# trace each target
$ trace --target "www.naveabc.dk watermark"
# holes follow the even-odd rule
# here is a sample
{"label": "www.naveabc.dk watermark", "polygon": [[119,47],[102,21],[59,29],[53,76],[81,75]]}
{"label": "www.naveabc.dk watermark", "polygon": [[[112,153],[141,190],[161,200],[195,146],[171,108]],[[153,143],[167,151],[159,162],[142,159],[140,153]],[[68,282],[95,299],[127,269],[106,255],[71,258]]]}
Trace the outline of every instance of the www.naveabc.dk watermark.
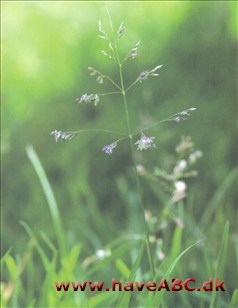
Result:
{"label": "www.naveabc.dk watermark", "polygon": [[111,287],[106,287],[104,281],[97,282],[99,281],[71,282],[60,282],[62,283],[55,282],[55,286],[57,291],[69,291],[70,289],[74,291],[100,291],[142,291],[146,289],[149,291],[161,291],[163,290],[175,292],[183,290],[190,291],[190,292],[197,291],[203,291],[207,292],[216,291],[226,291],[224,288],[224,281],[221,281],[217,278],[211,278],[203,283],[202,286],[195,286],[196,280],[195,278],[188,278],[184,281],[179,278],[173,278],[168,283],[165,278],[161,279],[159,283],[153,281],[145,282],[136,282],[128,281],[122,282],[118,281],[114,278],[112,278]]}

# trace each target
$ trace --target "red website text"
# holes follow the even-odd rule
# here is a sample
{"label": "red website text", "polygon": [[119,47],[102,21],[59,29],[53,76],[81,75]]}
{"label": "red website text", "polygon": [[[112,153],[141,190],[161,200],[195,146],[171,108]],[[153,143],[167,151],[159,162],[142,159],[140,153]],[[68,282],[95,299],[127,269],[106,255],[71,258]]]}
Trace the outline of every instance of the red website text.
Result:
{"label": "red website text", "polygon": [[150,282],[136,282],[128,281],[122,282],[118,281],[114,278],[112,278],[111,286],[106,288],[104,281],[97,282],[99,281],[71,282],[55,282],[55,286],[57,291],[64,291],[66,292],[70,290],[82,292],[87,291],[95,292],[105,291],[141,291],[146,290],[154,292],[163,290],[175,292],[179,291],[184,290],[191,292],[196,291],[203,291],[207,292],[216,291],[226,291],[224,287],[224,281],[221,281],[217,278],[211,278],[203,283],[202,286],[196,286],[196,280],[193,278],[188,278],[184,281],[179,278],[172,278],[171,280],[161,279],[160,282],[148,281]]}

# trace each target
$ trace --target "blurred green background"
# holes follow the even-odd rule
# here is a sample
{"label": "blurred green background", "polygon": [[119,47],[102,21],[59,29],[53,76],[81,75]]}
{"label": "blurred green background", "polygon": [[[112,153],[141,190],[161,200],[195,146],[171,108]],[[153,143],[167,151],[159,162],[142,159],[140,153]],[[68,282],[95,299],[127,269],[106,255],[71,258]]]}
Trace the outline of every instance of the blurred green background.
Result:
{"label": "blurred green background", "polygon": [[[125,181],[129,187],[128,200],[133,199],[134,183],[131,177],[130,153],[127,142],[122,143],[111,156],[105,155],[100,149],[113,141],[115,136],[97,133],[84,133],[69,142],[54,142],[50,132],[56,129],[64,131],[92,128],[126,131],[126,124],[121,96],[107,96],[102,98],[98,106],[76,104],[75,99],[85,93],[102,93],[114,90],[110,84],[98,85],[87,69],[90,65],[120,81],[115,63],[100,54],[105,45],[98,36],[98,19],[102,20],[105,28],[109,28],[105,5],[109,10],[116,29],[123,19],[127,31],[121,40],[120,51],[124,55],[141,39],[138,58],[129,61],[125,67],[125,82],[128,86],[144,70],[163,64],[160,75],[137,85],[128,93],[129,109],[133,128],[138,128],[141,123],[153,123],[190,107],[197,107],[189,120],[178,124],[171,122],[151,130],[150,135],[155,136],[158,147],[153,151],[143,153],[141,161],[148,169],[169,167],[174,159],[174,150],[182,135],[190,135],[197,148],[204,152],[198,166],[199,176],[189,182],[189,192],[193,201],[193,219],[199,222],[209,202],[237,163],[236,130],[235,124],[237,91],[237,2],[222,1],[206,2],[202,1],[152,2],[75,2],[67,1],[17,2],[3,1],[2,6],[2,176],[3,207],[2,214],[3,231],[2,254],[12,247],[12,254],[17,256],[23,253],[28,237],[18,221],[24,220],[36,234],[42,230],[55,242],[55,236],[46,201],[37,177],[26,155],[25,146],[32,143],[40,158],[57,199],[67,241],[71,248],[78,240],[83,246],[82,256],[86,257],[127,230],[140,228],[130,224],[130,208],[121,195],[117,184]],[[236,216],[236,189],[233,182],[218,203],[210,220],[210,228],[206,235],[213,244],[211,255],[216,255],[225,220],[231,223],[229,261],[226,271],[233,286],[232,274],[235,261],[234,251]],[[146,208],[159,214],[164,206],[153,198],[149,189],[144,189]],[[98,213],[104,217],[104,226],[97,221]],[[142,178],[142,187],[147,185]]]}

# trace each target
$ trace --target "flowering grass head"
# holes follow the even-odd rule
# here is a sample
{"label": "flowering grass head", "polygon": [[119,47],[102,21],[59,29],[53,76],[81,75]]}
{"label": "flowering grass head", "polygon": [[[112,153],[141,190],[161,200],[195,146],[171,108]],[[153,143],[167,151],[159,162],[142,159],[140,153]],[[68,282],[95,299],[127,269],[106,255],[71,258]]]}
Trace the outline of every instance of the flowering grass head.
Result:
{"label": "flowering grass head", "polygon": [[164,65],[159,65],[157,66],[156,67],[149,71],[150,70],[146,70],[142,72],[141,72],[138,78],[139,82],[142,82],[143,80],[147,80],[148,78],[152,76],[153,77],[155,77],[159,75],[159,74],[155,72],[163,66]]}
{"label": "flowering grass head", "polygon": [[56,130],[55,130],[51,132],[50,135],[54,135],[53,136],[56,142],[58,142],[59,140],[63,141],[61,140],[70,140],[77,135],[77,132],[63,132]]}
{"label": "flowering grass head", "polygon": [[[76,100],[79,104],[86,103],[84,104],[92,103],[97,107],[100,97],[107,95],[121,95],[123,105],[124,109],[126,122],[125,121],[126,132],[111,131],[103,128],[64,132],[55,130],[50,133],[54,138],[56,142],[60,140],[69,140],[76,136],[79,132],[94,131],[120,135],[122,137],[113,142],[102,147],[102,151],[106,154],[111,155],[120,142],[129,138],[130,144],[131,160],[134,168],[133,168],[137,186],[138,198],[141,208],[143,225],[146,226],[145,213],[145,209],[143,201],[141,197],[139,181],[137,164],[135,154],[134,156],[135,147],[139,151],[157,148],[154,142],[155,138],[144,134],[144,132],[164,122],[168,121],[181,122],[185,120],[195,108],[190,108],[178,113],[147,127],[135,129],[131,126],[127,98],[128,92],[135,86],[152,77],[157,77],[159,68],[160,70],[163,65],[157,65],[152,69],[142,69],[140,74],[132,82],[127,85],[124,80],[125,64],[128,61],[134,61],[138,56],[138,49],[141,43],[140,41],[135,44],[122,56],[119,52],[119,44],[120,40],[125,34],[126,28],[123,21],[115,32],[109,13],[108,11],[110,25],[111,29],[110,33],[106,31],[100,20],[98,25],[99,37],[105,41],[105,49],[101,50],[101,54],[110,61],[115,63],[118,68],[119,79],[115,80],[111,77],[90,66],[88,68],[91,76],[96,77],[96,81],[102,86],[107,82],[115,89],[111,92],[107,93],[88,94],[86,93],[79,96]],[[186,185],[181,179],[181,173],[186,171],[184,167],[181,171],[177,165],[172,175],[163,173],[164,176],[173,181],[174,185],[174,191],[173,200],[179,200],[185,197]],[[146,238],[148,259],[153,277],[155,276],[155,270],[150,245],[149,234],[146,227],[144,231]],[[146,173],[145,168],[142,173]],[[137,135],[140,135],[139,140]]]}
{"label": "flowering grass head", "polygon": [[75,100],[79,103],[84,103],[85,101],[86,105],[88,103],[92,103],[90,102],[94,103],[94,104],[96,107],[99,102],[99,95],[97,94],[89,94],[89,96],[86,92],[86,94],[84,94],[79,98],[78,98]]}
{"label": "flowering grass head", "polygon": [[140,151],[149,149],[154,148],[157,146],[155,145],[153,139],[154,141],[155,137],[151,137],[145,136],[142,132],[141,134],[141,138],[135,142],[135,145],[137,145],[137,150],[141,150]]}
{"label": "flowering grass head", "polygon": [[[135,137],[141,131],[141,137],[133,142],[137,146],[137,150],[141,151],[156,148],[154,141],[155,137],[146,136],[140,129],[133,131],[130,124],[130,119],[127,107],[127,102],[126,100],[127,92],[133,88],[137,83],[141,83],[151,77],[158,77],[158,70],[162,68],[163,65],[157,65],[152,69],[143,70],[131,84],[126,87],[123,80],[123,76],[122,67],[124,67],[126,61],[133,60],[138,57],[138,49],[142,41],[139,41],[127,52],[125,57],[121,59],[118,50],[118,43],[122,36],[124,36],[126,28],[122,21],[116,33],[116,37],[109,15],[109,19],[111,27],[111,33],[107,32],[99,19],[99,26],[98,24],[99,37],[105,41],[109,51],[103,50],[100,52],[105,56],[106,56],[117,64],[119,68],[120,81],[113,80],[110,76],[92,67],[88,67],[91,75],[96,77],[96,81],[101,85],[103,85],[105,80],[111,84],[117,90],[109,93],[99,93],[83,94],[75,100],[80,104],[88,104],[92,103],[95,106],[97,106],[100,98],[106,95],[121,95],[123,99],[125,108],[127,125],[127,133],[119,132],[113,132],[124,136],[124,137],[107,145],[103,146],[102,151],[106,154],[111,155],[118,144],[120,142],[127,138]],[[97,131],[111,132],[101,128],[99,129],[94,129],[75,131],[65,132],[54,130],[51,134],[54,138],[56,142],[60,140],[70,140],[78,134],[78,132],[89,131]],[[197,108],[190,108],[158,122],[150,126],[143,129],[145,131],[165,121],[173,121],[178,123],[186,120],[190,113]]]}
{"label": "flowering grass head", "polygon": [[112,155],[113,149],[117,146],[117,142],[113,142],[113,143],[109,145],[105,145],[102,149],[102,151],[106,152],[105,153],[110,155],[111,153]]}

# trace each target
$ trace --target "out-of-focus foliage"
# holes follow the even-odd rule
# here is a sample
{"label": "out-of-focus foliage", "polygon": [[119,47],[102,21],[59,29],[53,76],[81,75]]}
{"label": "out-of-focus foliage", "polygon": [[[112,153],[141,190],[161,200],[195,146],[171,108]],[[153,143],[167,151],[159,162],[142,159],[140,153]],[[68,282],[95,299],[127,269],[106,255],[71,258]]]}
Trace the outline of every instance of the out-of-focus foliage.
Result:
{"label": "out-of-focus foliage", "polygon": [[[114,141],[114,135],[95,133],[81,134],[70,141],[55,143],[50,132],[56,129],[67,131],[89,128],[98,128],[127,131],[122,100],[120,96],[106,96],[100,99],[98,106],[76,104],[75,99],[85,93],[111,92],[112,88],[109,82],[99,86],[90,74],[87,67],[92,66],[119,80],[118,72],[112,61],[101,54],[105,44],[98,36],[98,19],[109,27],[104,2],[66,2],[62,1],[38,2],[13,2],[7,1],[2,3],[2,150],[3,205],[2,218],[4,234],[2,246],[4,254],[11,246],[13,255],[22,254],[26,249],[27,235],[19,221],[24,220],[36,234],[43,230],[54,243],[57,243],[43,192],[26,154],[25,148],[27,144],[32,144],[40,157],[58,202],[68,244],[71,248],[78,242],[82,245],[81,254],[86,257],[117,237],[124,230],[139,232],[140,224],[136,218],[139,210],[133,207],[135,198],[134,183],[131,177],[130,155],[127,142],[121,144],[110,157],[101,151],[104,145]],[[237,31],[236,26],[237,14],[235,2],[205,2],[201,1],[155,2],[106,2],[114,24],[118,29],[123,19],[126,30],[121,40],[120,52],[125,55],[139,40],[138,57],[129,61],[124,70],[126,84],[130,85],[141,71],[163,64],[160,75],[137,85],[128,93],[129,111],[133,128],[138,128],[142,124],[157,122],[175,113],[195,106],[197,110],[187,122],[164,124],[151,130],[151,135],[156,137],[157,149],[143,153],[138,159],[148,170],[172,168],[176,156],[174,150],[182,135],[190,135],[194,143],[204,154],[198,165],[199,176],[189,181],[190,188],[189,199],[192,205],[190,211],[194,223],[199,222],[213,197],[236,164],[235,122],[237,91]],[[219,248],[219,240],[214,240],[222,231],[226,220],[230,220],[230,243],[231,249],[226,270],[231,289],[234,284],[233,270],[234,258],[235,201],[236,191],[232,183],[216,205],[207,233],[209,243],[203,244],[211,258],[215,258]],[[146,208],[159,216],[164,204],[152,192],[146,179],[141,179]],[[111,270],[106,268],[108,278]]]}

